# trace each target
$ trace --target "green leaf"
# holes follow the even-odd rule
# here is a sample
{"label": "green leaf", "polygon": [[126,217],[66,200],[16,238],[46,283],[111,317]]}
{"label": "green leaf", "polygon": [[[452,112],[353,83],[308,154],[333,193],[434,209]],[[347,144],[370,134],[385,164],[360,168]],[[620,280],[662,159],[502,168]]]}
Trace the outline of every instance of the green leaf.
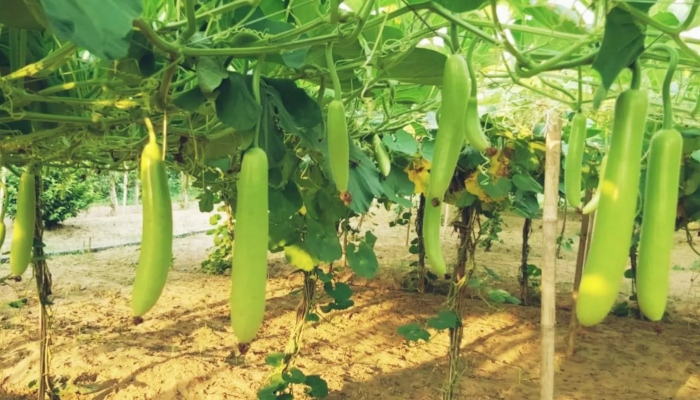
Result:
{"label": "green leaf", "polygon": [[280,124],[286,132],[293,133],[298,133],[302,130],[306,131],[319,126],[323,123],[323,115],[319,104],[312,98],[307,93],[304,89],[297,87],[295,81],[287,79],[283,79],[261,78],[270,87],[274,89],[278,96],[279,102],[274,104],[277,107],[282,106],[282,110],[276,115],[280,120]]}
{"label": "green leaf", "polygon": [[384,193],[389,200],[405,207],[412,207],[412,204],[410,200],[406,198],[413,194],[415,186],[413,182],[408,178],[408,174],[402,169],[393,167],[388,176],[381,182]]}
{"label": "green leaf", "polygon": [[273,367],[277,367],[281,366],[283,362],[285,357],[285,353],[271,353],[266,356],[264,361],[266,365]]}
{"label": "green leaf", "polygon": [[[269,240],[268,247],[271,252],[278,252],[284,250],[284,247],[290,244],[300,242],[300,232],[304,227],[304,218],[297,214],[286,220],[278,220],[270,219]],[[305,242],[307,250],[308,250],[308,243]]]}
{"label": "green leaf", "polygon": [[198,85],[203,93],[211,93],[218,88],[224,79],[228,78],[228,74],[219,60],[211,57],[199,57],[196,62],[196,73],[198,80]]}
{"label": "green leaf", "polygon": [[352,296],[353,292],[349,285],[341,282],[337,282],[334,287],[331,282],[328,282],[323,285],[326,293],[334,299],[336,303],[343,303],[348,301]]}
{"label": "green leaf", "polygon": [[307,229],[307,233],[305,238],[305,242],[310,253],[317,259],[322,262],[329,263],[341,258],[342,254],[342,249],[334,226],[330,225],[325,225],[311,218],[306,217]]}
{"label": "green leaf", "polygon": [[306,377],[304,373],[297,368],[293,367],[287,372],[283,373],[283,379],[287,382],[293,384],[302,384],[306,382]]}
{"label": "green leaf", "polygon": [[506,301],[506,297],[510,295],[505,291],[500,289],[499,289],[495,289],[497,290],[491,290],[489,293],[489,297],[491,301],[498,303],[505,303]]}
{"label": "green leaf", "polygon": [[512,187],[511,182],[508,178],[501,177],[497,177],[493,182],[487,174],[480,173],[477,179],[478,184],[490,198],[495,199],[501,198],[509,193]]}
{"label": "green leaf", "polygon": [[70,41],[99,57],[106,60],[116,60],[126,56],[129,49],[129,42],[126,38],[132,30],[133,21],[141,16],[143,9],[143,2],[139,0],[109,0],[95,1],[73,0],[40,0],[51,31],[62,41]]}
{"label": "green leaf", "polygon": [[517,298],[509,294],[509,295],[505,297],[505,302],[509,304],[519,305],[521,303],[520,299]]}
{"label": "green leaf", "polygon": [[328,386],[326,381],[322,379],[319,375],[310,375],[306,377],[305,383],[309,388],[307,392],[307,395],[313,398],[325,398],[328,394]]}
{"label": "green leaf", "polygon": [[528,142],[521,140],[517,140],[514,142],[515,146],[515,150],[513,158],[514,163],[529,172],[533,172],[540,169],[540,162],[534,150],[529,146]]}
{"label": "green leaf", "polygon": [[513,203],[513,210],[517,213],[524,218],[534,219],[539,217],[540,213],[540,204],[537,200],[537,195],[532,192],[527,193],[517,192],[515,200]]}
{"label": "green leaf", "polygon": [[[606,16],[604,33],[600,48],[592,66],[601,76],[602,87],[607,91],[622,70],[629,67],[642,54],[646,35],[642,27],[630,13],[616,5]],[[646,14],[654,2],[627,2]]]}
{"label": "green leaf", "polygon": [[287,383],[283,382],[273,382],[268,385],[262,388],[258,392],[258,400],[279,400],[279,396],[277,396],[276,392],[284,390],[288,385]]}
{"label": "green leaf", "polygon": [[433,159],[435,140],[431,138],[424,138],[421,142],[420,148],[420,152],[423,157],[428,161],[432,163]]}
{"label": "green leaf", "polygon": [[382,141],[390,151],[402,153],[411,156],[417,153],[418,147],[418,143],[414,137],[403,129],[402,129],[391,135],[383,135]]}
{"label": "green leaf", "polygon": [[455,312],[451,310],[440,311],[437,317],[430,318],[426,321],[428,326],[438,330],[451,329],[457,328],[459,326],[460,322],[459,318]]}
{"label": "green leaf", "polygon": [[202,192],[199,198],[199,208],[200,212],[207,213],[213,211],[214,200],[214,196],[212,192],[208,190],[204,190],[206,191]]}
{"label": "green leaf", "polygon": [[317,264],[317,260],[314,260],[313,256],[309,252],[306,248],[303,243],[296,243],[284,247],[286,261],[290,264],[304,271],[310,272],[314,269]]}
{"label": "green leaf", "polygon": [[19,309],[23,307],[28,303],[28,299],[26,297],[8,303],[8,306],[11,308]]}
{"label": "green leaf", "polygon": [[282,189],[278,189],[270,188],[268,194],[268,198],[271,221],[285,221],[298,212],[303,207],[303,199],[298,187],[295,182],[290,180]]}
{"label": "green leaf", "polygon": [[492,269],[488,267],[484,267],[484,268],[489,276],[494,280],[499,281],[502,279],[501,276]]}
{"label": "green leaf", "polygon": [[[359,214],[366,213],[370,208],[373,200],[379,197],[384,193],[382,185],[379,179],[379,172],[371,159],[360,149],[351,142],[350,151],[350,177],[348,186],[348,190],[352,197],[352,201],[350,205],[350,209]],[[326,170],[330,170],[328,163]],[[326,159],[327,164],[329,159]]]}
{"label": "green leaf", "polygon": [[633,279],[634,277],[634,271],[631,269],[626,269],[624,273],[624,278],[629,279]]}
{"label": "green leaf", "polygon": [[456,203],[455,206],[459,208],[463,208],[471,206],[478,198],[478,197],[466,191],[463,191]]}
{"label": "green leaf", "polygon": [[429,341],[430,337],[429,332],[424,329],[419,325],[415,323],[403,325],[397,328],[397,333],[402,336],[408,341],[412,341],[417,342],[421,340]]}
{"label": "green leaf", "polygon": [[660,23],[669,27],[677,27],[680,23],[677,17],[672,13],[667,11],[665,12],[660,12],[654,15],[653,19]]}
{"label": "green leaf", "polygon": [[699,162],[700,162],[700,150],[695,150],[697,151],[693,151],[690,156],[695,160]]}
{"label": "green leaf", "polygon": [[332,274],[325,273],[323,270],[319,269],[316,272],[318,276],[320,281],[324,283],[331,282],[333,277]]}
{"label": "green leaf", "polygon": [[379,267],[378,261],[374,252],[371,246],[364,242],[361,242],[357,247],[357,251],[354,243],[348,244],[346,250],[346,257],[349,265],[358,276],[368,279],[371,279],[375,277],[378,271]]}
{"label": "green leaf", "polygon": [[517,174],[512,177],[512,183],[519,189],[526,192],[543,193],[543,187],[529,175],[523,174]]}
{"label": "green leaf", "polygon": [[307,315],[305,320],[308,322],[319,322],[320,320],[320,316],[319,318],[318,314],[312,313],[307,314]]}
{"label": "green leaf", "polygon": [[378,60],[378,66],[384,78],[391,79],[406,83],[412,83],[424,85],[431,85],[440,86],[442,83],[442,77],[445,63],[447,58],[445,54],[437,51],[423,48],[415,47],[403,53],[399,54],[393,54]]}
{"label": "green leaf", "polygon": [[528,276],[533,277],[537,277],[541,276],[541,269],[535,265],[531,264],[528,264],[527,267],[527,272]]}
{"label": "green leaf", "polygon": [[299,21],[300,25],[304,25],[317,19],[319,14],[318,2],[312,1],[295,1],[290,3],[289,7],[291,8],[291,11],[295,18]]}
{"label": "green leaf", "polygon": [[172,103],[176,106],[190,112],[195,112],[203,105],[208,101],[202,92],[199,86],[197,86],[187,91],[183,92],[172,100]]}
{"label": "green leaf", "polygon": [[367,231],[365,235],[364,241],[371,247],[374,248],[375,244],[376,244],[377,238],[371,231]]}
{"label": "green leaf", "polygon": [[262,111],[262,107],[255,99],[252,93],[249,89],[245,78],[242,74],[234,72],[229,72],[228,78],[222,82],[219,88],[219,94],[215,102],[216,106],[217,116],[223,123],[238,131],[249,130],[253,129],[260,119]]}

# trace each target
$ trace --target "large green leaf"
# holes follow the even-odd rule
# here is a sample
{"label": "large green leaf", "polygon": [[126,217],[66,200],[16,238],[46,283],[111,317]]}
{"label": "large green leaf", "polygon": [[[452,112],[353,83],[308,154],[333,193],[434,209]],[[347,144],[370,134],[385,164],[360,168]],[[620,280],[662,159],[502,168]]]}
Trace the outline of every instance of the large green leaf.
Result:
{"label": "large green leaf", "polygon": [[342,249],[334,226],[322,223],[312,218],[306,218],[307,226],[307,231],[305,240],[306,246],[312,256],[322,262],[330,263],[338,259],[342,256]]}
{"label": "large green leaf", "polygon": [[225,124],[238,131],[253,129],[258,122],[262,112],[262,107],[257,102],[247,84],[245,76],[239,73],[229,71],[228,78],[222,82],[219,88],[219,94],[216,100],[216,109],[218,118]]}
{"label": "large green leaf", "polygon": [[414,191],[415,185],[408,177],[407,173],[404,170],[393,167],[386,179],[382,181],[382,187],[386,196],[389,200],[409,208],[413,205],[407,197],[412,195]]}
{"label": "large green leaf", "polygon": [[540,193],[540,194],[544,193],[542,185],[540,184],[529,175],[527,174],[517,174],[512,177],[512,182],[516,187],[518,189],[527,192]]}
{"label": "large green leaf", "polygon": [[[645,31],[642,27],[630,13],[619,6],[615,6],[609,13],[606,18],[603,38],[600,49],[593,63],[593,69],[600,74],[603,88],[607,91],[622,70],[632,65],[642,53],[644,49]],[[654,2],[629,2],[630,5],[646,13]]]}
{"label": "large green leaf", "polygon": [[314,259],[313,255],[308,250],[304,243],[298,242],[284,247],[286,261],[290,264],[302,270],[309,272],[318,264],[318,260]]}
{"label": "large green leaf", "polygon": [[406,54],[398,56],[393,54],[379,61],[378,65],[382,73],[385,78],[391,79],[407,83],[411,83],[441,86],[444,67],[447,58],[445,54],[433,50],[422,48],[413,48]]}
{"label": "large green leaf", "polygon": [[276,189],[270,188],[268,196],[269,200],[270,220],[279,221],[289,220],[290,217],[297,213],[299,209],[303,206],[303,199],[296,184],[292,181],[288,181],[287,185],[281,189]]}
{"label": "large green leaf", "polygon": [[357,246],[353,243],[347,244],[346,254],[348,265],[352,268],[354,273],[361,277],[368,279],[374,278],[378,272],[379,266],[378,261],[374,252],[374,251],[370,245],[363,241]]}
{"label": "large green leaf", "polygon": [[199,88],[205,93],[211,93],[220,86],[223,80],[227,78],[228,74],[223,66],[222,60],[211,57],[199,57],[196,62],[196,73],[197,75]]}
{"label": "large green leaf", "polygon": [[69,40],[99,57],[108,60],[115,60],[126,56],[129,48],[129,42],[126,36],[131,32],[133,21],[141,16],[143,5],[141,0],[103,0],[97,1],[75,0],[40,0],[51,30],[58,38],[65,41]]}
{"label": "large green leaf", "polygon": [[418,149],[418,144],[415,138],[403,129],[401,129],[392,135],[388,134],[383,135],[382,141],[390,151],[395,152],[403,153],[411,156],[415,155]]}
{"label": "large green leaf", "polygon": [[369,211],[372,201],[382,195],[384,191],[379,180],[379,172],[371,159],[356,146],[351,143],[350,154],[350,175],[349,179],[348,190],[352,197],[350,208],[354,211],[360,214]]}
{"label": "large green leaf", "polygon": [[[263,78],[265,83],[276,90],[279,96],[279,99],[284,109],[279,111],[278,116],[281,120],[280,123],[287,132],[295,133],[300,129],[313,129],[323,123],[323,115],[320,107],[318,103],[308,95],[304,89],[299,88],[293,80],[281,79]],[[290,118],[297,127],[293,127],[286,118]]]}

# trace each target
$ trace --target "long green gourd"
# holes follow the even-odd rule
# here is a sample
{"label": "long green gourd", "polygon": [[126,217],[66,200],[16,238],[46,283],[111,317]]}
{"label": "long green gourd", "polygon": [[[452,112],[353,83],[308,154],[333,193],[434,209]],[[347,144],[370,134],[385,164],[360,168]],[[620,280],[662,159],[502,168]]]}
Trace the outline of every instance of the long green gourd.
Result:
{"label": "long green gourd", "polygon": [[640,178],[641,153],[649,101],[646,91],[639,89],[641,77],[640,67],[635,63],[633,82],[631,88],[620,94],[616,101],[612,134],[607,163],[600,191],[600,197],[588,255],[586,261],[580,286],[576,308],[576,315],[582,326],[590,326],[600,323],[608,314],[614,305],[625,270],[632,238]]}
{"label": "long green gourd", "polygon": [[36,190],[35,186],[36,180],[34,166],[30,164],[25,171],[21,174],[17,194],[17,201],[15,217],[13,227],[10,256],[10,264],[12,276],[17,277],[23,275],[32,259],[34,237],[36,218]]}
{"label": "long green gourd", "polygon": [[426,206],[423,219],[423,232],[426,256],[433,271],[440,276],[446,274],[446,267],[440,244],[440,219],[441,209],[444,197],[454,174],[465,137],[464,122],[466,111],[466,104],[464,100],[464,94],[469,92],[469,85],[467,64],[463,56],[456,54],[451,54],[446,61],[443,78],[441,110],[430,175],[426,198]]}
{"label": "long green gourd", "polygon": [[639,248],[639,255],[636,276],[637,300],[641,310],[648,319],[658,322],[664,315],[667,303],[671,262],[671,254],[673,249],[676,217],[682,160],[683,140],[681,133],[673,127],[673,106],[670,94],[670,86],[678,60],[678,55],[675,49],[665,45],[654,45],[649,50],[659,49],[664,50],[671,56],[663,87],[664,122],[662,129],[656,132],[651,138],[647,168]]}
{"label": "long green gourd", "polygon": [[166,167],[150,119],[145,119],[149,134],[149,141],[141,153],[140,175],[142,191],[142,241],[132,294],[132,313],[136,324],[140,323],[143,315],[150,311],[162,294],[172,262],[173,223],[172,218],[172,208]]}

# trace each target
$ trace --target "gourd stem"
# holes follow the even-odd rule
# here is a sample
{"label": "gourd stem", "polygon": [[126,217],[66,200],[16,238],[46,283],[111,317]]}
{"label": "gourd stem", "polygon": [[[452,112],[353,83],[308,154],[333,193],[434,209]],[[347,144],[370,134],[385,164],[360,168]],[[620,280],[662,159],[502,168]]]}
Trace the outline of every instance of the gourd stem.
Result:
{"label": "gourd stem", "polygon": [[327,67],[329,71],[332,80],[335,100],[342,100],[342,91],[341,86],[335,65],[333,58],[332,47],[333,49],[333,42],[327,44],[326,51],[326,57]]}
{"label": "gourd stem", "polygon": [[473,55],[475,48],[478,43],[479,39],[475,37],[471,42],[467,52],[467,60],[466,58],[469,73],[471,82],[470,97],[477,97],[477,78],[476,73],[474,67],[473,59]]}
{"label": "gourd stem", "polygon": [[[253,73],[253,79],[252,84],[254,97],[257,103],[261,105],[261,95],[260,88],[262,69],[264,64],[265,54],[259,56],[258,61]],[[261,112],[261,115],[255,129],[254,146],[259,147],[260,128],[264,112]]]}
{"label": "gourd stem", "polygon": [[630,67],[632,70],[632,78],[630,88],[634,90],[639,90],[641,86],[642,74],[641,67],[638,61],[635,61]]}
{"label": "gourd stem", "polygon": [[658,50],[665,51],[669,56],[669,62],[662,88],[663,116],[663,129],[673,129],[673,105],[671,101],[670,87],[678,62],[679,57],[677,51],[673,48],[664,44],[655,44],[648,49],[653,50]]}

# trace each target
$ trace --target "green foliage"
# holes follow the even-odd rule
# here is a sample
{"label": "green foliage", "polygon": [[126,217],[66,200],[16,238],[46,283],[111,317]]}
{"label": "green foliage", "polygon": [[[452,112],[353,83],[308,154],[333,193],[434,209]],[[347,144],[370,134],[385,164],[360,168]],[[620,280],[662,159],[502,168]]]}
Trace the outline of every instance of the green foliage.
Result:
{"label": "green foliage", "polygon": [[479,243],[484,249],[487,252],[491,251],[491,249],[493,242],[497,242],[503,244],[503,242],[499,237],[499,233],[502,232],[502,226],[503,222],[500,212],[493,212],[490,216],[481,226],[481,231],[479,235],[481,238]]}
{"label": "green foliage", "polygon": [[225,205],[221,205],[217,210],[219,213],[211,215],[209,223],[214,227],[207,232],[207,235],[213,236],[213,242],[214,246],[201,265],[202,272],[210,274],[221,274],[231,267],[233,246],[233,232],[231,232],[232,219],[229,208]]}
{"label": "green foliage", "polygon": [[127,35],[131,31],[132,21],[141,15],[143,8],[142,2],[138,0],[106,0],[98,2],[87,2],[76,0],[41,0],[41,4],[46,15],[49,27],[62,40],[69,40],[86,49],[99,57],[109,60],[118,59],[126,56],[129,46]]}
{"label": "green foliage", "polygon": [[291,389],[291,385],[303,385],[305,389],[305,394],[311,398],[317,399],[321,399],[328,396],[328,387],[327,382],[318,375],[307,375],[299,369],[295,367],[284,369],[284,363],[287,356],[282,353],[271,353],[266,356],[265,360],[265,364],[277,370],[273,375],[270,383],[258,391],[258,400],[286,400],[294,398]]}
{"label": "green foliage", "polygon": [[[620,72],[634,63],[644,50],[645,32],[644,28],[638,24],[635,18],[621,6],[615,6],[607,15],[604,34],[600,49],[593,64],[593,68],[599,72],[604,90],[608,90]],[[647,12],[654,3],[648,2],[629,2],[630,6],[637,8],[642,12]]]}
{"label": "green foliage", "polygon": [[[94,181],[88,177],[92,176],[89,171],[77,169],[70,169],[60,170],[56,168],[43,169],[42,186],[41,203],[43,224],[46,229],[54,229],[67,219],[78,216],[81,212],[86,211],[99,197],[94,187]],[[16,211],[16,197],[19,178],[12,174],[7,175],[7,184],[9,196],[7,215],[13,219]]]}

